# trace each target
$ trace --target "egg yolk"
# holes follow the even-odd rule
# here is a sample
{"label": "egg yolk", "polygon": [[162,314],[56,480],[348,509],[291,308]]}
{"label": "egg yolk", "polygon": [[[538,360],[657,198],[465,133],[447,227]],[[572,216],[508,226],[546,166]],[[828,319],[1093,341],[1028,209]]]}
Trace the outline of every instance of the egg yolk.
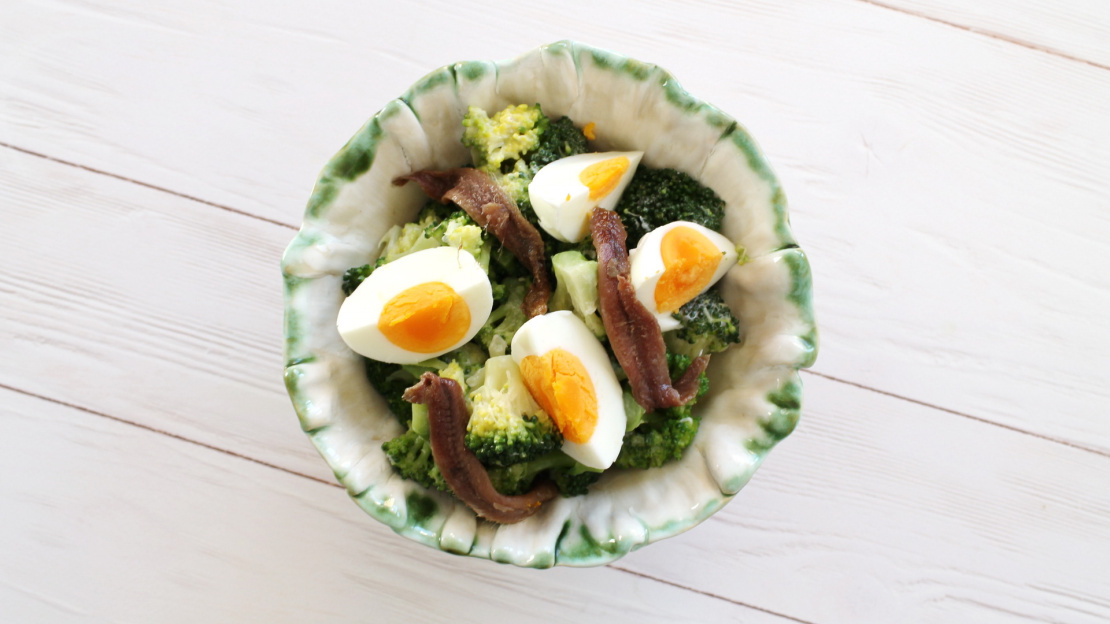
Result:
{"label": "egg yolk", "polygon": [[416,353],[432,353],[448,349],[464,338],[470,326],[471,316],[467,303],[453,288],[441,282],[427,282],[409,288],[396,295],[385,304],[378,322],[378,329],[391,342],[401,348]]}
{"label": "egg yolk", "polygon": [[553,420],[566,440],[580,444],[590,441],[597,424],[598,404],[593,384],[582,362],[574,355],[557,347],[539,356],[531,355],[524,357],[520,363],[520,370],[526,386],[534,398]]}
{"label": "egg yolk", "polygon": [[619,156],[595,163],[584,168],[579,175],[579,181],[589,189],[589,197],[592,202],[604,198],[616,188],[622,177],[629,170],[630,162],[626,156]]}
{"label": "egg yolk", "polygon": [[658,313],[672,313],[695,297],[710,284],[723,256],[721,250],[703,234],[692,228],[679,226],[668,231],[663,237],[660,244],[660,250],[664,271],[655,288],[655,300]]}

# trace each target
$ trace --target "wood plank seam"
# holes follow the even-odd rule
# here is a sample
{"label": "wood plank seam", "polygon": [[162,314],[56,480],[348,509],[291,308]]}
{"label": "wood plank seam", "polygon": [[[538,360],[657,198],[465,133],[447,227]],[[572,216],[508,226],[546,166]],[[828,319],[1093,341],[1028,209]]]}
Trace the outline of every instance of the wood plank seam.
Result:
{"label": "wood plank seam", "polygon": [[[0,382],[0,389],[6,390],[39,400],[51,403],[121,424],[136,427],[154,434],[163,435],[176,440],[239,459],[244,460],[331,487],[342,488],[339,483],[325,480],[291,470],[238,453],[145,425],[114,416],[82,406],[24,390]],[[802,624],[817,624],[806,620],[800,619],[758,606],[694,588],[618,566],[610,563],[609,567],[617,571],[699,594],[731,604],[748,608]]]}
{"label": "wood plank seam", "polygon": [[927,402],[903,396],[832,376],[813,370],[802,370],[801,373],[817,376],[838,383],[844,384],[929,408],[934,409],[950,414],[1037,438],[1101,456],[1110,458],[1110,453],[1098,449],[1080,445],[1061,439],[1021,429],[1008,425],[992,421],[976,416]]}
{"label": "wood plank seam", "polygon": [[673,582],[629,569],[624,568],[614,563],[607,566],[607,567],[649,580],[669,585],[680,588],[709,597],[714,598],[762,612],[778,617],[803,624],[815,624],[817,623],[801,619],[775,611],[757,606],[744,602],[735,600],[713,593],[677,584]]}
{"label": "wood plank seam", "polygon": [[83,170],[92,173],[109,177],[117,180],[134,184],[149,189],[161,192],[240,215],[245,216],[295,230],[295,226],[265,217],[249,213],[235,208],[155,185],[117,174],[61,159],[13,145],[0,141],[0,146],[28,155],[44,159],[49,161]]}
{"label": "wood plank seam", "polygon": [[[57,158],[0,141],[0,146],[28,155],[132,184],[233,213],[238,215],[272,224],[295,231],[297,227],[283,222],[253,214],[224,205],[85,165]],[[1037,438],[1109,458],[1110,453],[1057,438],[1029,431],[976,416],[963,412],[832,376],[810,369],[802,372],[814,375],[836,382],[916,404]],[[58,403],[145,428],[141,425],[56,400]],[[194,442],[218,451],[258,461],[221,448]],[[326,483],[314,477],[286,470],[287,472]],[[38,395],[12,388],[15,391],[34,396]],[[273,465],[281,471],[285,469]],[[866,3],[871,0],[859,0]],[[159,432],[176,437],[166,432]],[[0,384],[0,387],[11,387]],[[54,400],[39,396],[47,400]]]}
{"label": "wood plank seam", "polygon": [[856,0],[862,3],[923,19],[974,34],[983,36],[1019,46],[1105,70],[1110,70],[1110,66],[1072,55],[1062,51],[1023,40],[1000,33],[952,22],[923,13],[894,6],[875,0]]}
{"label": "wood plank seam", "polygon": [[231,450],[222,448],[149,426],[105,413],[66,401],[61,400],[0,383],[0,389],[8,390],[20,394],[59,405],[119,423],[136,427],[154,433],[162,435],[227,455],[248,461],[326,485],[338,488],[343,488],[339,483],[330,481],[294,471],[286,468],[244,455]]}

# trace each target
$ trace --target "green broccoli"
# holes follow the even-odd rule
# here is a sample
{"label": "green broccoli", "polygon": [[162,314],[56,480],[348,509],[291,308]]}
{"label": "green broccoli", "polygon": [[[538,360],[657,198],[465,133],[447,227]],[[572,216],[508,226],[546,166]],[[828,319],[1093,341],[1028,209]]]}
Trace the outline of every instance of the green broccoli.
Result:
{"label": "green broccoli", "polygon": [[375,262],[348,269],[343,275],[343,294],[349,296],[380,266],[414,252],[449,245],[471,252],[485,271],[490,271],[490,260],[493,253],[493,240],[463,211],[448,212],[442,203],[428,202],[416,217],[416,222],[396,225],[385,232],[379,245],[381,253]]}
{"label": "green broccoli", "polygon": [[532,172],[524,158],[525,153],[536,150],[540,143],[540,138],[547,128],[549,121],[538,105],[521,105],[508,107],[490,117],[481,109],[471,105],[462,122],[464,128],[462,141],[464,145],[470,148],[475,166],[493,177],[501,187],[518,203],[527,200],[527,186],[532,176]]}
{"label": "green broccoli", "polygon": [[404,391],[416,383],[423,372],[431,372],[458,380],[465,388],[469,385],[477,385],[476,380],[488,356],[484,349],[473,343],[466,343],[459,348],[440,357],[409,365],[403,365],[382,362],[364,357],[364,366],[367,378],[371,385],[385,400],[390,410],[404,426],[411,426],[412,415],[415,407],[401,398]]}
{"label": "green broccoli", "polygon": [[626,434],[619,455],[614,464],[618,468],[638,468],[642,469],[659,467],[671,460],[681,459],[685,450],[693,441],[699,427],[699,421],[691,417],[687,417],[676,419],[660,418],[654,413],[646,416],[640,427]]}
{"label": "green broccoli", "polygon": [[424,237],[431,240],[438,241],[440,245],[460,248],[470,253],[477,259],[484,270],[488,273],[490,260],[492,252],[492,240],[478,224],[464,211],[459,210],[448,215],[443,219],[428,226],[424,231]]}
{"label": "green broccoli", "polygon": [[[637,413],[626,404],[626,412],[638,415],[639,423],[631,428],[625,435],[620,452],[613,466],[620,468],[637,468],[642,469],[659,467],[669,461],[680,459],[695,437],[700,425],[700,418],[693,414],[692,409],[698,399],[708,391],[708,378],[703,372],[699,377],[699,390],[695,397],[683,406],[656,411],[650,414]],[[685,355],[668,353],[667,358],[671,375],[675,380],[682,375],[691,363],[691,358]]]}
{"label": "green broccoli", "polygon": [[674,169],[652,169],[640,165],[615,208],[628,232],[627,244],[630,249],[634,247],[643,235],[660,226],[676,221],[688,221],[702,225],[714,231],[720,231],[724,213],[724,201],[712,190],[685,173]]}
{"label": "green broccoli", "polygon": [[346,297],[350,296],[354,291],[372,272],[378,266],[384,263],[384,260],[379,260],[378,264],[368,264],[348,269],[345,273],[342,279],[342,289]]}
{"label": "green broccoli", "polygon": [[693,357],[705,354],[718,353],[741,341],[739,322],[716,289],[712,289],[696,297],[681,307],[673,316],[681,323],[681,327],[667,336],[668,349]]}
{"label": "green broccoli", "polygon": [[[541,168],[559,159],[588,152],[589,148],[585,136],[568,117],[564,117],[549,123],[545,131],[541,134],[538,146],[524,155],[529,167],[528,183]],[[586,245],[578,245],[557,240],[541,228],[540,232],[543,239],[548,256],[567,250],[581,250],[589,257],[594,257],[593,244],[586,240]],[[534,211],[529,198],[525,196],[516,200],[523,215],[533,224],[538,226],[538,218]]]}
{"label": "green broccoli", "polygon": [[557,283],[555,291],[549,303],[549,310],[572,310],[598,338],[606,336],[603,324],[597,313],[598,303],[598,263],[588,259],[579,251],[565,251],[550,257]]}
{"label": "green broccoli", "polygon": [[416,221],[391,227],[383,236],[379,244],[380,250],[379,263],[387,263],[414,252],[440,246],[442,241],[426,236],[425,232],[440,222],[443,218],[441,210],[435,202],[429,202],[418,214]]}
{"label": "green broccoli", "polygon": [[540,135],[537,147],[525,155],[533,175],[546,165],[559,159],[579,154],[585,153],[589,150],[586,136],[573,123],[568,117],[563,117],[558,120],[549,122],[545,131]]}
{"label": "green broccoli", "polygon": [[[492,239],[463,211],[449,211],[447,207],[437,202],[428,202],[418,215],[416,221],[399,226],[394,226],[388,230],[379,243],[381,251],[378,261],[374,268],[414,252],[441,246],[453,246],[461,248],[469,252],[477,258],[484,269],[488,269],[489,260],[492,248]],[[358,267],[360,273],[366,268]]]}
{"label": "green broccoli", "polygon": [[391,411],[401,424],[408,426],[411,420],[411,404],[403,400],[402,395],[405,390],[415,384],[418,378],[398,364],[386,363],[364,357],[364,366],[367,378],[371,385],[383,398]]}
{"label": "green broccoli", "polygon": [[480,108],[470,107],[463,120],[464,131],[463,144],[471,149],[473,161],[477,168],[491,175],[502,189],[512,197],[525,217],[535,225],[537,219],[528,197],[527,188],[532,178],[539,169],[555,160],[588,151],[587,139],[569,118],[564,117],[552,122],[537,105],[510,106],[490,117]]}
{"label": "green broccoli", "polygon": [[384,443],[382,447],[395,471],[404,478],[412,480],[430,489],[435,489],[446,492],[451,491],[434,461],[430,443],[427,438],[411,428],[403,434]]}
{"label": "green broccoli", "polygon": [[455,246],[471,253],[488,274],[493,251],[492,238],[463,211],[449,212],[446,207],[436,202],[429,202],[419,213],[415,222],[390,228],[379,242],[381,252],[377,262],[347,269],[342,279],[342,288],[345,295],[350,296],[359,285],[377,268],[387,263],[414,252],[440,246]]}
{"label": "green broccoli", "polygon": [[553,451],[532,461],[520,463],[505,467],[490,468],[488,472],[495,489],[505,495],[518,495],[530,490],[537,478],[544,475],[553,481],[561,494],[568,497],[586,494],[589,487],[600,478],[601,472],[581,464],[561,451]]}
{"label": "green broccoli", "polygon": [[493,357],[506,354],[512,339],[518,329],[527,320],[522,308],[525,295],[530,287],[526,278],[509,278],[494,286],[495,307],[483,327],[477,332],[477,338]]}
{"label": "green broccoli", "polygon": [[468,394],[471,410],[465,443],[484,465],[502,467],[533,460],[558,448],[562,442],[562,437],[556,425],[531,396],[512,357],[506,355],[490,358],[486,361],[483,384]]}
{"label": "green broccoli", "polygon": [[505,296],[504,282],[509,278],[530,278],[531,273],[515,257],[512,253],[499,244],[493,248],[489,265],[489,278],[494,289],[495,299],[499,300]]}

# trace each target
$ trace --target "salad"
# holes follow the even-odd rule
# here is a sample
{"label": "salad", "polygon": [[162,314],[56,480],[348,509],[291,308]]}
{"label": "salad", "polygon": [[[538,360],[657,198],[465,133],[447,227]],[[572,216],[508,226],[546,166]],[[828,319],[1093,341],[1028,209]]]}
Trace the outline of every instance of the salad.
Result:
{"label": "salad", "polygon": [[378,261],[348,270],[343,279],[345,299],[336,322],[342,339],[365,359],[367,377],[406,430],[382,446],[395,472],[424,486],[453,494],[489,521],[509,523],[525,519],[554,497],[584,495],[607,469],[651,469],[681,458],[697,434],[699,419],[693,408],[710,384],[704,372],[710,357],[740,342],[740,324],[713,285],[745,254],[719,232],[725,203],[711,190],[680,170],[643,167],[640,152],[590,152],[590,141],[605,130],[588,123],[580,128],[571,118],[549,119],[538,106],[521,104],[491,114],[472,106],[463,121],[463,143],[472,151],[473,167],[416,172],[393,182],[419,185],[430,199],[414,221],[390,229],[382,239]]}

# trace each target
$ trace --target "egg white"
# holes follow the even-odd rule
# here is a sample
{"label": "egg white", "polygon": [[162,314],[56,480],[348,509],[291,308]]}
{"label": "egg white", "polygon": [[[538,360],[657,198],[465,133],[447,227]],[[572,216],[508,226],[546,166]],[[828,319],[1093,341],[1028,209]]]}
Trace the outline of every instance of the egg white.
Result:
{"label": "egg white", "polygon": [[698,224],[682,221],[677,221],[662,226],[643,236],[636,247],[629,253],[630,271],[630,280],[634,288],[638,299],[656,318],[662,331],[670,331],[680,327],[680,323],[669,313],[658,312],[655,300],[655,290],[659,280],[665,271],[660,249],[661,242],[665,234],[676,227],[689,227],[701,233],[722,252],[722,258],[709,284],[697,294],[704,292],[722,278],[732,266],[736,265],[738,254],[734,243],[721,234]]}
{"label": "egg white", "polygon": [[[337,330],[344,341],[354,352],[379,361],[401,364],[410,364],[436,357],[459,347],[472,339],[489,317],[493,303],[492,289],[488,277],[471,253],[457,248],[446,246],[423,250],[399,258],[374,270],[342,304],[337,317]],[[377,327],[384,305],[401,292],[414,286],[428,282],[442,282],[456,291],[468,305],[471,318],[467,331],[461,339],[446,349],[429,353],[419,353],[402,348],[389,340]]]}
{"label": "egg white", "polygon": [[[556,239],[566,242],[580,242],[588,233],[590,212],[596,207],[613,210],[630,181],[644,153],[637,152],[612,152],[581,154],[557,160],[540,169],[529,184],[529,199],[543,229]],[[597,200],[589,199],[590,189],[582,183],[579,176],[587,166],[622,155],[629,159],[629,169],[622,174],[619,182],[609,194]]]}
{"label": "egg white", "polygon": [[594,469],[605,469],[612,465],[619,454],[626,427],[626,419],[621,388],[604,347],[583,322],[571,311],[557,311],[530,319],[516,332],[511,345],[511,355],[518,365],[526,356],[541,356],[552,349],[561,348],[578,358],[588,374],[593,385],[598,405],[598,420],[592,436],[586,443],[564,442],[561,450],[577,461]]}

